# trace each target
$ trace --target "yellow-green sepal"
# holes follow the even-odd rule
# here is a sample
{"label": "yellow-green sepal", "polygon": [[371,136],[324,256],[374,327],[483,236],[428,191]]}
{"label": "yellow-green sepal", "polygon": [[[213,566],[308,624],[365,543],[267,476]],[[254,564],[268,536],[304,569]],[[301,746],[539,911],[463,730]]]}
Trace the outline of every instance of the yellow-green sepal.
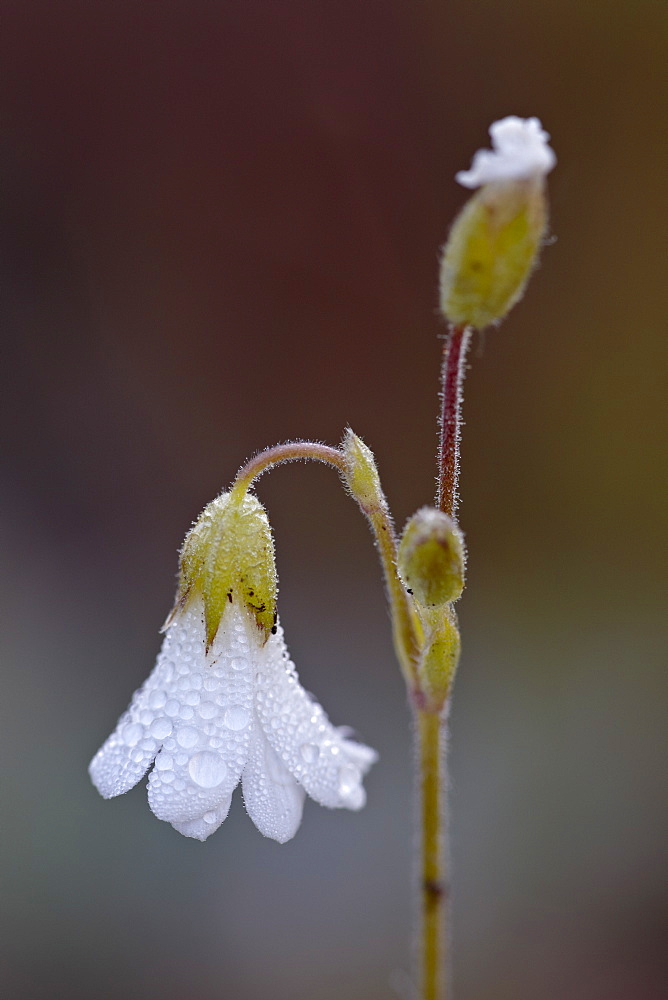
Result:
{"label": "yellow-green sepal", "polygon": [[234,602],[250,613],[266,640],[276,622],[277,577],[275,566],[273,538],[267,515],[257,498],[246,493],[239,495],[224,492],[208,505],[185,539],[180,558],[180,577],[175,607],[165,625],[170,624],[178,610],[184,607],[193,596],[199,595],[203,598],[207,650],[213,642],[225,610]]}
{"label": "yellow-green sepal", "polygon": [[431,627],[421,653],[418,665],[418,674],[420,689],[425,700],[425,707],[431,711],[441,711],[449,696],[459,660],[461,644],[455,615],[452,609],[446,606],[436,614],[431,615]]}
{"label": "yellow-green sepal", "polygon": [[547,205],[543,177],[536,177],[499,181],[484,185],[465,205],[453,225],[443,253],[441,268],[441,311],[453,325],[482,328],[503,318],[521,296],[536,261],[547,225]]}

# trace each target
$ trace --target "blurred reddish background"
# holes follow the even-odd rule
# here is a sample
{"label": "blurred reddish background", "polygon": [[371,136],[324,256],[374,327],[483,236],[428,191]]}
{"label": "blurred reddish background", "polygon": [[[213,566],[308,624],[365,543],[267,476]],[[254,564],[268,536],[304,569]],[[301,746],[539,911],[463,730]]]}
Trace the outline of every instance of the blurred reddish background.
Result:
{"label": "blurred reddish background", "polygon": [[398,523],[433,494],[439,321],[436,310],[438,249],[465,194],[452,179],[486,140],[489,122],[510,113],[541,116],[560,158],[550,181],[554,235],[525,299],[502,328],[477,340],[466,392],[461,518],[470,550],[469,586],[461,603],[464,653],[452,719],[455,974],[458,1000],[659,1000],[665,979],[660,942],[665,910],[666,811],[664,790],[665,604],[666,137],[657,108],[666,100],[667,7],[652,0],[442,3],[203,0],[4,2],[0,3],[0,251],[5,449],[2,477],[3,851],[1,862],[3,995],[15,1000],[206,997],[381,1000],[409,965],[410,759],[408,721],[371,540],[356,510],[326,468],[291,466],[260,483],[277,534],[282,618],[301,677],[337,722],[350,724],[381,753],[363,813],[343,816],[308,805],[300,834],[284,848],[261,839],[236,800],[225,826],[205,846],[186,840],[150,815],[141,790],[105,804],[88,784],[86,765],[152,664],[173,589],[177,549],[190,522],[254,450],[288,437],[307,436],[335,443],[348,423],[374,448]]}

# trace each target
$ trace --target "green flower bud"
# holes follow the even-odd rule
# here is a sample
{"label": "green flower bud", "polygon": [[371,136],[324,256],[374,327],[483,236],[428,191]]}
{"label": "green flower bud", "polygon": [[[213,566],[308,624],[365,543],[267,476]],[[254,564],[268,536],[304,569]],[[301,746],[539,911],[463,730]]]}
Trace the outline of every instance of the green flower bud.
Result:
{"label": "green flower bud", "polygon": [[348,427],[341,446],[346,465],[345,481],[353,496],[363,509],[368,513],[374,509],[385,507],[386,504],[373,454],[363,441]]}
{"label": "green flower bud", "polygon": [[225,492],[208,505],[185,539],[180,558],[180,579],[175,608],[168,620],[169,625],[176,610],[183,607],[195,593],[202,594],[204,604],[207,648],[211,646],[219,627],[224,612],[231,603],[238,603],[251,614],[261,632],[268,637],[276,621],[277,580],[272,533],[264,508],[254,496],[245,493],[238,499]]}
{"label": "green flower bud", "polygon": [[438,607],[458,599],[463,591],[464,582],[465,551],[461,533],[454,521],[446,514],[436,509],[426,507],[421,509],[409,519],[403,532],[398,551],[398,569],[403,582],[419,604],[426,607]]}

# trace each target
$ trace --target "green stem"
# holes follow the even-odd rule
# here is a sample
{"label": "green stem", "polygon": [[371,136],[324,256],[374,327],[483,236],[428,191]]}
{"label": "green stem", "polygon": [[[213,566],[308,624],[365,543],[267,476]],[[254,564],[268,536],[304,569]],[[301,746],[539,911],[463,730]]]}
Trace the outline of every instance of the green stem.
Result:
{"label": "green stem", "polygon": [[446,825],[445,814],[446,792],[446,749],[447,727],[445,713],[432,713],[417,708],[415,712],[418,766],[419,770],[419,833],[420,839],[419,898],[420,923],[418,945],[419,1000],[445,1000],[449,995],[448,971],[449,945],[447,930],[449,901],[449,888],[446,869]]}

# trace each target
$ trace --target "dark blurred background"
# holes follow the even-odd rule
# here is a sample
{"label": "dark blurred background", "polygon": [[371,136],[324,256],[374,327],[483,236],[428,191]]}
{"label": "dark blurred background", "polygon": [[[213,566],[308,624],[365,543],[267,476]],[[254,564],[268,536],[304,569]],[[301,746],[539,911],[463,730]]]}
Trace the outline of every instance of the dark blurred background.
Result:
{"label": "dark blurred background", "polygon": [[662,960],[666,847],[664,701],[666,262],[666,5],[652,0],[473,2],[186,0],[4,0],[0,5],[0,266],[5,450],[2,490],[2,996],[17,1000],[139,998],[380,1000],[399,990],[409,963],[411,788],[408,718],[371,538],[355,507],[323,466],[281,468],[259,486],[276,531],[283,622],[300,675],[337,724],[351,724],[382,756],[367,782],[369,804],[361,814],[331,813],[307,802],[302,829],[287,847],[262,840],[236,798],[223,828],[205,846],[181,837],[149,812],[142,787],[110,803],[98,798],[85,773],[89,759],[150,669],[173,593],[177,549],[191,521],[255,449],[298,435],[335,443],[348,423],[374,448],[398,524],[433,495],[440,322],[436,311],[438,250],[466,193],[452,179],[486,141],[488,123],[509,113],[541,117],[560,159],[550,181],[554,237],[524,299],[504,325],[476,340],[466,389],[461,518],[470,550],[468,588],[460,605],[465,648],[451,716],[455,973],[458,1000],[658,1000],[666,988]]}

